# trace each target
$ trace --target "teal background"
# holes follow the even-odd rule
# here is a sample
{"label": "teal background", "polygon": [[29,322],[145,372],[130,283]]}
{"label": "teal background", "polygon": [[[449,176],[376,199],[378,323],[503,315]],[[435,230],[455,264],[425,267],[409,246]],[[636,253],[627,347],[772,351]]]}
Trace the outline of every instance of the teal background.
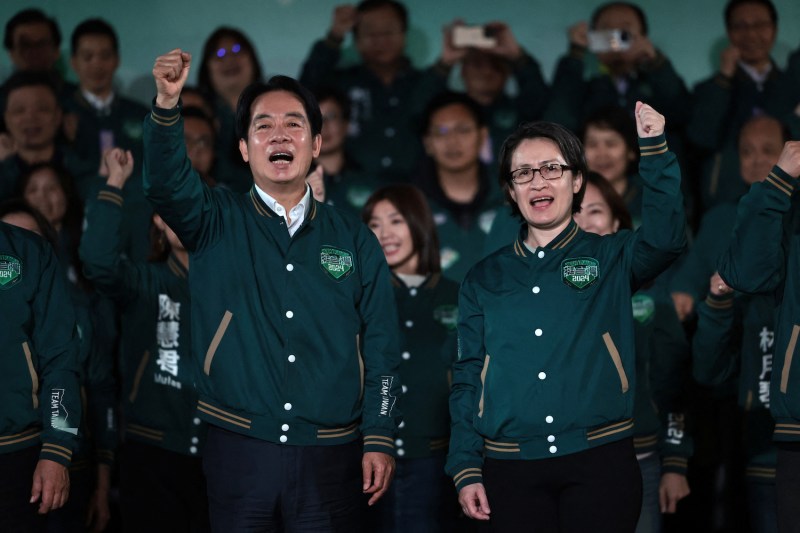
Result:
{"label": "teal background", "polygon": [[[78,23],[89,17],[103,17],[116,28],[120,39],[122,63],[116,76],[119,91],[147,102],[154,94],[150,72],[154,59],[160,54],[177,47],[189,50],[198,58],[189,81],[194,83],[199,65],[199,54],[205,39],[219,24],[240,27],[255,43],[262,66],[267,74],[298,75],[300,67],[314,40],[324,36],[329,26],[333,8],[338,3],[328,0],[233,0],[223,1],[149,0],[46,0],[38,1],[0,0],[0,19],[4,25],[13,14],[26,7],[39,7],[58,20],[63,35],[61,64],[69,79],[75,79],[69,68],[69,36]],[[604,2],[596,0],[569,0],[553,1],[531,0],[407,0],[411,25],[406,49],[415,65],[424,66],[435,60],[441,47],[442,27],[457,17],[472,25],[500,19],[508,23],[522,45],[540,61],[546,79],[551,80],[557,60],[567,49],[566,29],[575,22],[588,19],[593,9]],[[651,39],[670,59],[690,87],[713,72],[718,64],[719,52],[727,45],[722,17],[725,0],[672,0],[668,1],[639,1],[648,16]],[[800,0],[774,0],[779,13],[779,33],[773,57],[782,68],[789,53],[800,45]],[[6,53],[0,56],[0,77],[5,78],[12,69]],[[452,86],[460,86],[455,73]],[[351,46],[347,57],[356,57]]]}

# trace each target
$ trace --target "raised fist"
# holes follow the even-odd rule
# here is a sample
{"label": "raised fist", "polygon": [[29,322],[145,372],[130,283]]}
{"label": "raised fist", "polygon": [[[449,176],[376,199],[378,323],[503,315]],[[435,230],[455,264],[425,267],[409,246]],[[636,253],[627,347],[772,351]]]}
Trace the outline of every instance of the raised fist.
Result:
{"label": "raised fist", "polygon": [[664,133],[665,124],[665,120],[664,116],[655,111],[652,107],[637,100],[635,112],[637,131],[640,138],[656,137]]}
{"label": "raised fist", "polygon": [[191,56],[188,52],[184,52],[180,49],[175,49],[159,57],[156,60],[152,71],[155,80],[157,91],[156,105],[161,108],[166,109],[171,109],[177,105],[183,87],[186,82],[190,68]]}

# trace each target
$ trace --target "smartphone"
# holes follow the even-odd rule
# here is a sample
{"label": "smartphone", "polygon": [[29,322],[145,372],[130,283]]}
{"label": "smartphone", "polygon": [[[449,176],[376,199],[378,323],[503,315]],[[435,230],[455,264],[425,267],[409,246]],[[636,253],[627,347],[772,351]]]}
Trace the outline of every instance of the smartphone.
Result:
{"label": "smartphone", "polygon": [[455,26],[453,29],[453,45],[458,48],[464,48],[468,47],[479,48],[491,48],[497,45],[497,41],[484,26]]}
{"label": "smartphone", "polygon": [[613,52],[618,52],[628,50],[631,45],[630,35],[627,31],[618,29],[606,30],[592,31],[588,32],[589,50],[594,53]]}

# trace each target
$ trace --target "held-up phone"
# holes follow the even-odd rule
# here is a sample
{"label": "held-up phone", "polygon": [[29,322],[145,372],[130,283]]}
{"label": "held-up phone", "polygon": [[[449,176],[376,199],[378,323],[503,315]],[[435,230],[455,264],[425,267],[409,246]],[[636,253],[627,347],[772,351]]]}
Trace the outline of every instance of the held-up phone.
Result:
{"label": "held-up phone", "polygon": [[618,29],[613,30],[606,30],[592,31],[588,32],[589,50],[594,53],[613,52],[627,51],[631,45],[631,36],[627,31]]}
{"label": "held-up phone", "polygon": [[453,45],[458,48],[464,48],[468,47],[479,48],[491,48],[497,45],[497,40],[485,26],[455,26],[453,29]]}

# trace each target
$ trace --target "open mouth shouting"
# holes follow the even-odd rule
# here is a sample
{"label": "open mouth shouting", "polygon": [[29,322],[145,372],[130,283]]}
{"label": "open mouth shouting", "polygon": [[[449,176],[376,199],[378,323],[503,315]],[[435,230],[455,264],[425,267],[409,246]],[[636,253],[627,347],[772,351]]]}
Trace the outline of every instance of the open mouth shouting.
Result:
{"label": "open mouth shouting", "polygon": [[269,161],[275,165],[279,167],[287,167],[291,164],[294,159],[294,155],[287,151],[279,151],[273,153],[269,155]]}
{"label": "open mouth shouting", "polygon": [[548,208],[554,202],[554,197],[550,195],[537,195],[530,198],[529,201],[530,206],[538,210],[542,210]]}

